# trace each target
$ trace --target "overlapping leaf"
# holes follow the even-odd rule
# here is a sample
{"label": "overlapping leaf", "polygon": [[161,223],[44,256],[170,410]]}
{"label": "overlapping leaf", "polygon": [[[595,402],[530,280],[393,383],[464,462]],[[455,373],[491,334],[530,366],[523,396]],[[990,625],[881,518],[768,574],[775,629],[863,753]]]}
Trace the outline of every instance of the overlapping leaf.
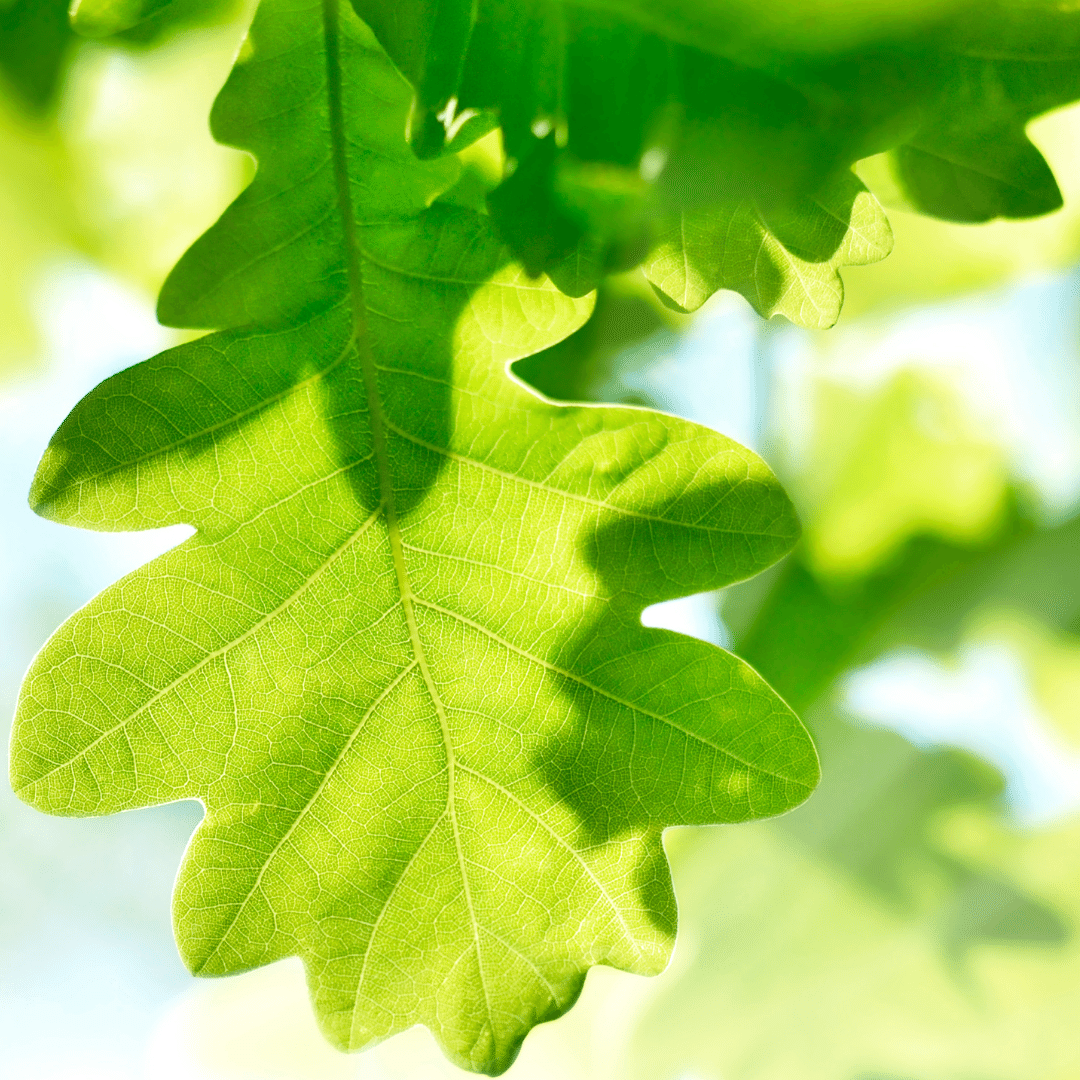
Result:
{"label": "overlapping leaf", "polygon": [[39,656],[24,685],[13,743],[13,782],[23,798],[52,813],[102,813],[178,798],[200,798],[208,809],[178,878],[175,915],[180,948],[193,971],[220,975],[300,954],[323,1029],[338,1046],[355,1049],[417,1022],[428,1024],[455,1062],[478,1071],[504,1070],[531,1026],[571,1006],[592,963],[654,973],[667,962],[676,916],[659,833],[667,824],[743,820],[786,810],[806,796],[818,776],[815,753],[799,721],[751,669],[722,650],[639,624],[644,605],[738,580],[770,564],[792,543],[793,511],[764,464],[728,439],[678,419],[641,410],[556,406],[507,376],[508,361],[556,342],[582,322],[590,307],[514,267],[483,216],[430,201],[454,179],[451,162],[416,163],[402,137],[409,92],[364,27],[332,1],[264,0],[244,56],[214,109],[215,134],[259,157],[257,180],[182,261],[163,291],[160,312],[171,323],[227,328],[113,377],[80,403],[49,445],[31,497],[42,514],[95,529],[134,529],[190,521],[194,538],[109,589],[62,627]]}
{"label": "overlapping leaf", "polygon": [[793,213],[765,214],[750,202],[698,211],[685,210],[663,223],[658,240],[643,266],[647,277],[664,300],[680,311],[694,311],[720,288],[740,291],[765,318],[779,313],[797,324],[814,328],[832,327],[839,316],[844,294],[839,267],[869,263],[885,257],[891,246],[891,231],[880,205],[852,174],[848,174],[815,199],[805,199]]}
{"label": "overlapping leaf", "polygon": [[[372,0],[355,3],[417,89],[410,125],[411,142],[422,156],[434,153],[468,110],[488,110],[499,116],[512,171],[489,201],[497,226],[531,271],[558,271],[563,260],[586,252],[598,273],[635,264],[646,254],[657,222],[669,247],[667,221],[685,211],[724,219],[734,247],[754,248],[762,235],[757,212],[748,218],[735,209],[747,202],[795,226],[794,247],[806,250],[820,245],[820,221],[803,222],[804,205],[823,189],[830,190],[850,160],[851,133],[799,86],[712,50],[710,38],[687,44],[688,31],[668,40],[635,6],[535,2],[427,5],[419,0],[388,8]],[[784,287],[795,275],[784,266]]]}
{"label": "overlapping leaf", "polygon": [[[561,261],[585,251],[595,274],[639,262],[658,231],[664,248],[680,248],[670,223],[686,215],[706,219],[727,238],[683,253],[692,262],[710,253],[704,276],[721,281],[728,276],[715,259],[761,246],[761,218],[788,218],[795,251],[815,248],[821,225],[804,207],[840,182],[856,159],[889,149],[898,179],[916,208],[958,222],[1038,216],[1062,205],[1051,169],[1025,134],[1025,124],[1040,113],[1080,97],[1080,14],[1053,2],[981,4],[977,12],[960,3],[846,5],[834,3],[716,3],[561,0],[451,2],[354,0],[417,91],[409,133],[420,155],[436,153],[469,110],[490,111],[501,121],[509,158],[508,175],[490,203],[498,228],[531,270],[558,273]],[[586,163],[624,171],[624,188],[641,173],[650,183],[632,214],[621,201],[613,214],[609,199],[567,198]],[[801,293],[800,268],[772,259],[779,293]],[[823,324],[819,303],[789,303],[784,314],[804,312],[814,327]],[[836,289],[831,267],[821,266],[819,294]],[[878,259],[884,251],[883,233],[863,254]],[[851,221],[857,247],[866,221]],[[737,287],[762,310],[752,286]]]}

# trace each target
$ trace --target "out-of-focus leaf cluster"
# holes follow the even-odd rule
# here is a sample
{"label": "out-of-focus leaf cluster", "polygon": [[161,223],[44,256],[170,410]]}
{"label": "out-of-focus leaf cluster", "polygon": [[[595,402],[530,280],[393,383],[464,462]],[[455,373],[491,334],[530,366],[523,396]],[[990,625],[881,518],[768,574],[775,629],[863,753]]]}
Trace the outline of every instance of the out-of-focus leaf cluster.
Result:
{"label": "out-of-focus leaf cluster", "polygon": [[[1069,1075],[1080,1063],[1069,1017],[1080,1002],[1080,948],[1075,939],[1076,824],[1025,834],[1003,826],[1000,817],[1001,780],[992,768],[958,751],[915,747],[895,734],[854,725],[839,712],[831,691],[841,674],[897,645],[955,649],[974,611],[1000,605],[1036,613],[1040,622],[1075,623],[1079,609],[1075,561],[1080,521],[1041,529],[1012,506],[999,525],[974,543],[918,535],[875,572],[840,585],[814,569],[805,552],[785,565],[765,599],[747,599],[736,645],[810,720],[823,762],[823,782],[811,803],[783,819],[751,830],[680,836],[677,845],[683,915],[700,934],[679,974],[656,1000],[635,1036],[632,1076],[780,1078],[796,1070],[813,1077],[1041,1077]],[[1071,712],[1080,704],[1073,685]]]}

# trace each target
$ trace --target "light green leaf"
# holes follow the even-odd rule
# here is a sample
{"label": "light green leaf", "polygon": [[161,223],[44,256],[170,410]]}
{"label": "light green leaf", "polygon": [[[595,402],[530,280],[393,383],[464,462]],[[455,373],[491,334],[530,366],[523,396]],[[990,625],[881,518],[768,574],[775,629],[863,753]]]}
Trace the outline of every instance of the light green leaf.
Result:
{"label": "light green leaf", "polygon": [[885,257],[891,249],[891,230],[880,204],[851,173],[845,173],[815,198],[802,200],[788,211],[766,213],[751,202],[683,211],[664,222],[657,242],[644,265],[646,275],[663,300],[682,312],[695,310],[720,288],[739,291],[762,316],[783,315],[799,325],[826,329],[837,321],[843,301],[843,284],[838,270],[844,266],[872,263]]}
{"label": "light green leaf", "polygon": [[58,631],[27,674],[13,736],[12,781],[23,798],[50,813],[104,813],[181,798],[200,798],[208,810],[179,873],[174,914],[181,952],[194,972],[225,975],[296,954],[303,958],[321,1027],[337,1046],[355,1050],[420,1021],[461,1067],[497,1074],[508,1066],[530,1027],[571,1007],[590,964],[656,973],[668,959],[677,918],[660,833],[668,824],[741,821],[787,810],[817,782],[817,757],[802,724],[752,669],[723,650],[639,623],[644,605],[730,583],[766,567],[789,548],[798,529],[789,503],[764,463],[724,437],[676,418],[637,409],[557,406],[509,377],[506,365],[571,333],[591,308],[514,267],[483,215],[429,201],[454,178],[451,165],[416,163],[401,135],[409,91],[352,13],[296,0],[263,0],[246,55],[215,107],[216,132],[258,153],[256,181],[178,267],[161,300],[170,321],[229,328],[113,376],[78,405],[50,443],[30,496],[50,518],[97,529],[135,529],[188,521],[197,535],[103,593]]}
{"label": "light green leaf", "polygon": [[80,35],[91,38],[107,37],[137,25],[163,9],[172,0],[75,0],[70,9],[71,26]]}

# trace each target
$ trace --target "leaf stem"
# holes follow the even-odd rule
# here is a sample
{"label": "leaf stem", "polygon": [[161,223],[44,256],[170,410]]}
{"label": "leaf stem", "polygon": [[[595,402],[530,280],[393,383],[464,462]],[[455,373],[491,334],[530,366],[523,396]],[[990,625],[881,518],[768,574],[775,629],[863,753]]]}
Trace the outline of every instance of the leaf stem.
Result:
{"label": "leaf stem", "polygon": [[[371,353],[360,254],[350,188],[346,141],[340,53],[340,31],[339,0],[322,0],[328,99],[332,158],[344,239],[352,308],[354,339],[361,358],[368,396],[377,395],[377,386],[368,382],[368,368],[375,375],[374,362]],[[381,410],[375,409],[371,422],[374,431],[378,429],[377,442],[386,439],[382,425]]]}

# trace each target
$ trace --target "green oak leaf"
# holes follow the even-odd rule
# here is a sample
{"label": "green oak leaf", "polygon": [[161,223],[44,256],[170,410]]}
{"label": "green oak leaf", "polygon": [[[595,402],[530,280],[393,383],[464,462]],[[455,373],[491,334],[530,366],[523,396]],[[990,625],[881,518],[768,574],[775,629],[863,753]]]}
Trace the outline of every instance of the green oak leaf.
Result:
{"label": "green oak leaf", "polygon": [[192,971],[217,976],[300,955],[323,1031],[337,1047],[356,1050],[419,1022],[428,1026],[457,1065],[492,1074],[507,1068],[530,1028],[569,1009],[594,963],[654,974],[668,962],[677,916],[660,835],[668,825],[742,821],[787,810],[807,796],[818,776],[816,753],[800,721],[748,665],[716,647],[639,623],[644,605],[734,582],[771,564],[792,545],[797,529],[790,503],[763,462],[719,434],[650,410],[556,405],[508,375],[508,363],[570,334],[591,308],[515,267],[483,214],[431,201],[454,180],[453,162],[416,162],[401,135],[410,93],[362,23],[332,0],[263,0],[246,47],[214,110],[214,132],[258,154],[256,180],[180,264],[162,293],[161,312],[174,323],[225,327],[110,378],[76,407],[49,444],[30,497],[39,513],[82,527],[126,530],[188,522],[194,537],[109,588],[58,630],[27,673],[13,734],[12,779],[21,797],[49,813],[98,814],[190,797],[207,807],[178,875],[174,914],[179,948]]}
{"label": "green oak leaf", "polygon": [[[744,0],[666,0],[662,5],[635,0],[424,0],[353,0],[416,90],[409,135],[420,156],[434,156],[472,113],[499,116],[508,157],[503,185],[490,196],[490,210],[503,237],[530,269],[547,271],[562,285],[560,267],[571,251],[595,266],[590,277],[640,259],[641,240],[654,225],[665,244],[674,218],[711,212],[738,227],[740,248],[756,246],[761,229],[734,209],[745,204],[802,220],[801,208],[864,157],[891,150],[897,178],[913,206],[930,215],[961,222],[1039,216],[1060,207],[1061,197],[1052,171],[1024,131],[1031,118],[1080,97],[1080,12],[1049,0],[968,5],[947,0],[902,5],[891,0],[853,6],[833,0],[760,4]],[[620,168],[645,177],[656,198],[642,203],[634,220],[622,210],[613,216],[604,198],[566,199],[561,178],[585,165]],[[819,227],[810,220],[796,233],[796,246],[814,246]],[[815,304],[808,305],[812,326],[822,325]],[[709,276],[724,276],[714,263]]]}
{"label": "green oak leaf", "polygon": [[546,0],[432,3],[410,0],[389,8],[375,0],[353,0],[417,92],[408,126],[411,141],[420,157],[435,156],[461,120],[476,111],[498,115],[508,158],[504,183],[489,196],[489,209],[502,236],[530,270],[550,272],[558,284],[581,277],[563,269],[567,256],[593,264],[590,286],[603,271],[633,267],[648,250],[648,233],[658,216],[747,199],[772,207],[794,205],[817,190],[853,159],[845,152],[850,133],[835,124],[808,95],[781,78],[710,51],[710,39],[689,46],[678,36],[668,38],[629,4],[602,5]]}
{"label": "green oak leaf", "polygon": [[844,292],[839,267],[866,264],[883,259],[891,250],[892,232],[880,204],[852,174],[845,174],[813,199],[805,199],[788,212],[765,212],[750,202],[682,212],[665,221],[644,266],[645,274],[663,300],[678,311],[694,311],[721,287],[739,291],[765,318],[780,314],[801,325],[817,329],[832,326],[839,317]]}
{"label": "green oak leaf", "polygon": [[921,46],[937,71],[917,126],[891,152],[894,169],[908,199],[919,210],[950,221],[979,222],[999,217],[1021,219],[1053,212],[1062,205],[1062,195],[1046,160],[1026,135],[1026,124],[1036,116],[1080,97],[1080,16],[1073,7],[1033,0],[1025,3],[997,3],[977,17],[960,16],[942,29],[938,58],[921,42]]}

